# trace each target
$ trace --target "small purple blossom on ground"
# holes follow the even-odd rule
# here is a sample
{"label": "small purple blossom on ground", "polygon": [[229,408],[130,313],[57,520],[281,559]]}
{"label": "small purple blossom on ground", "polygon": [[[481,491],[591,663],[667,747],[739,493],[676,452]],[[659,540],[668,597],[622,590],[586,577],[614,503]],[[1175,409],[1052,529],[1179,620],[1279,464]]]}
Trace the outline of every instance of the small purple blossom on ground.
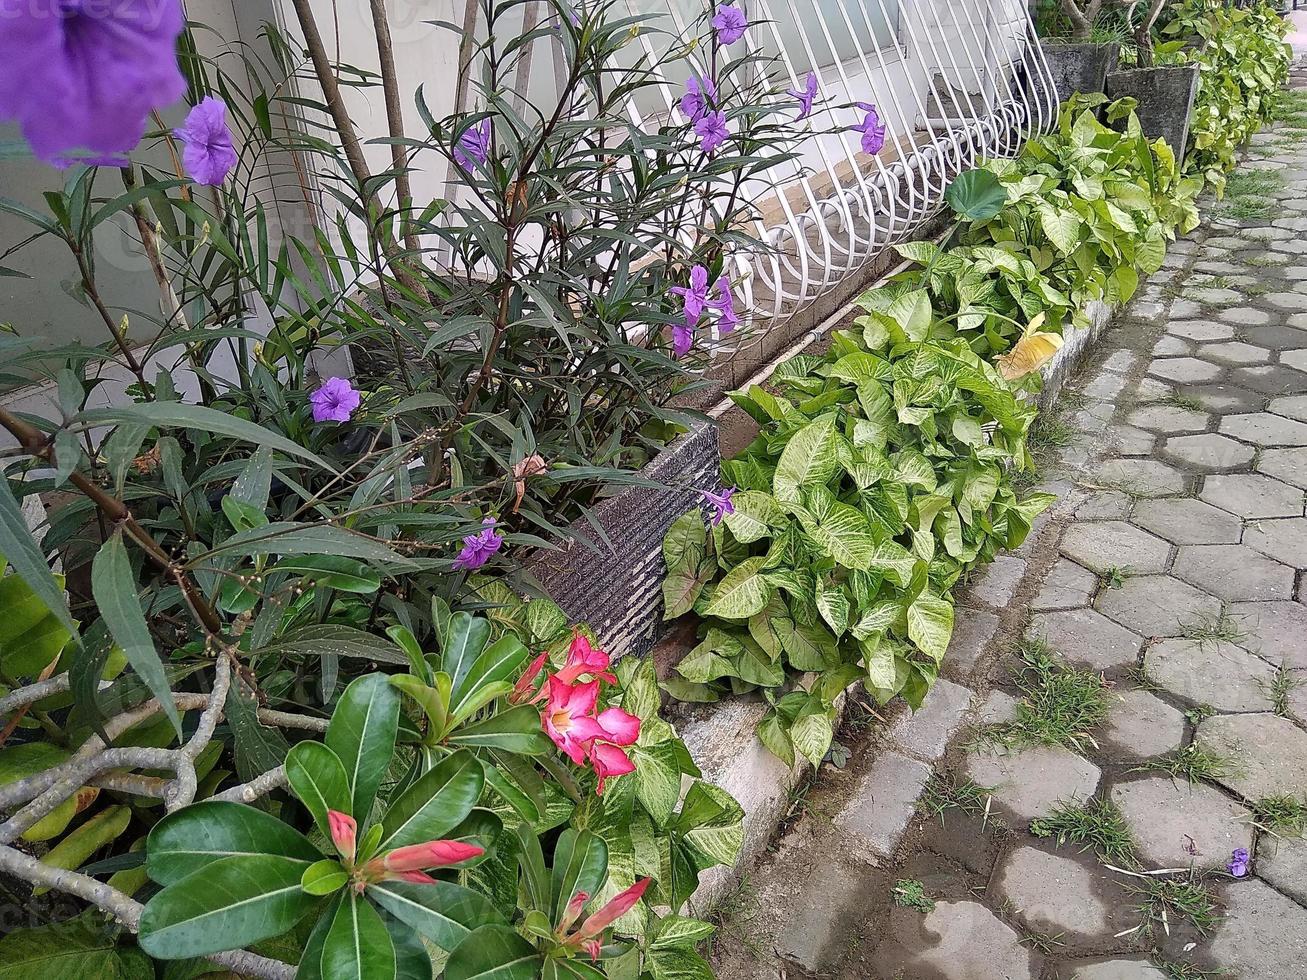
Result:
{"label": "small purple blossom on ground", "polygon": [[151,110],[171,105],[185,95],[186,85],[177,63],[175,44],[185,22],[180,0],[117,0],[92,3],[87,0],[3,0],[0,13],[0,119],[16,120],[37,158],[63,167],[73,160],[116,164],[142,140]]}
{"label": "small purple blossom on ground", "polygon": [[327,421],[348,422],[360,403],[361,396],[348,380],[340,377],[331,377],[309,396],[314,421],[320,423]]}
{"label": "small purple blossom on ground", "polygon": [[485,164],[489,155],[491,136],[491,120],[487,118],[477,125],[470,128],[463,133],[453,151],[454,159],[466,169],[471,170],[478,164]]}
{"label": "small purple blossom on ground", "polygon": [[696,134],[700,137],[702,151],[710,154],[730,136],[727,128],[725,113],[721,111],[707,112],[695,123],[694,128]]}
{"label": "small purple blossom on ground", "polygon": [[206,97],[190,111],[184,124],[175,131],[175,136],[185,144],[182,157],[187,172],[199,185],[220,186],[237,163],[238,158],[226,119],[227,106],[221,99]]}
{"label": "small purple blossom on ground", "polygon": [[693,328],[697,324],[707,303],[708,285],[708,269],[701,265],[694,265],[690,271],[690,287],[671,287],[670,292],[683,298],[686,327]]}
{"label": "small purple blossom on ground", "polygon": [[743,11],[732,5],[723,4],[718,6],[716,13],[711,22],[715,30],[717,40],[720,44],[729,45],[734,43],[744,36],[748,23],[747,19]]}
{"label": "small purple blossom on ground", "polygon": [[686,91],[680,100],[680,108],[693,125],[710,112],[717,99],[716,86],[711,78],[692,75],[686,80]]}
{"label": "small purple blossom on ground", "polygon": [[464,545],[452,566],[456,569],[468,571],[480,568],[502,547],[504,538],[494,530],[498,521],[493,517],[486,517],[483,521],[483,530],[477,534],[463,537]]}
{"label": "small purple blossom on ground", "polygon": [[734,300],[730,280],[725,276],[720,276],[714,285],[718,293],[718,299],[708,301],[707,305],[719,313],[719,325],[722,332],[731,332],[741,322],[734,308]]}
{"label": "small purple blossom on ground", "polygon": [[799,103],[800,111],[795,120],[799,121],[805,119],[812,113],[813,103],[818,91],[818,82],[815,72],[810,71],[807,76],[804,90],[789,90],[787,94],[795,98]]}
{"label": "small purple blossom on ground", "polygon": [[1233,851],[1231,859],[1227,865],[1227,869],[1233,877],[1240,878],[1246,876],[1249,868],[1249,853],[1247,849],[1243,848],[1238,848]]}
{"label": "small purple blossom on ground", "polygon": [[734,487],[725,487],[718,493],[702,490],[698,491],[705,501],[713,506],[714,510],[710,517],[712,526],[718,526],[725,516],[736,512],[731,498],[736,491]]}
{"label": "small purple blossom on ground", "polygon": [[856,105],[866,113],[864,120],[861,124],[851,129],[861,133],[861,146],[864,152],[874,155],[882,149],[885,143],[886,129],[885,125],[879,114],[877,107],[872,103],[860,102]]}

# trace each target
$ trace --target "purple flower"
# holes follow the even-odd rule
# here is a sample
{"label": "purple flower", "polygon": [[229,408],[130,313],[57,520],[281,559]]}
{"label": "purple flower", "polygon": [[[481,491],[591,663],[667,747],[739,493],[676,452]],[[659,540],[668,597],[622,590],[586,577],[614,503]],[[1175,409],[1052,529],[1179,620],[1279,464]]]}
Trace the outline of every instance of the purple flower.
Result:
{"label": "purple flower", "polygon": [[696,123],[710,112],[717,99],[717,90],[711,77],[702,77],[691,75],[686,81],[686,91],[679,101],[681,110],[691,123]]}
{"label": "purple flower", "polygon": [[719,295],[717,300],[708,300],[706,304],[720,314],[719,323],[722,332],[731,332],[739,325],[740,320],[734,309],[734,300],[729,279],[722,275],[715,283],[715,287]]}
{"label": "purple flower", "polygon": [[856,105],[866,113],[864,120],[861,125],[852,127],[852,131],[862,132],[861,145],[864,152],[874,155],[883,148],[885,141],[885,124],[881,119],[877,108],[873,103],[860,102]]}
{"label": "purple flower", "polygon": [[681,358],[688,354],[693,345],[694,339],[694,328],[685,324],[677,324],[672,327],[673,349],[675,357]]}
{"label": "purple flower", "polygon": [[221,185],[237,162],[237,156],[226,120],[227,106],[221,99],[206,97],[190,111],[183,126],[175,130],[175,136],[185,144],[182,157],[187,173],[199,184],[211,186]]}
{"label": "purple flower", "polygon": [[502,547],[504,538],[494,530],[498,521],[493,517],[486,517],[483,521],[483,529],[480,533],[463,537],[464,545],[453,564],[453,568],[466,571],[480,568]]}
{"label": "purple flower", "polygon": [[491,121],[488,117],[479,124],[470,128],[463,133],[453,151],[454,159],[464,168],[470,170],[477,164],[485,164],[489,155],[491,135]]}
{"label": "purple flower", "polygon": [[697,120],[694,125],[695,133],[701,138],[701,149],[706,153],[711,153],[728,138],[729,134],[726,124],[725,112],[720,111],[706,113]]}
{"label": "purple flower", "polygon": [[814,71],[810,71],[807,76],[805,90],[790,90],[786,93],[798,100],[800,108],[796,121],[803,120],[811,114],[814,100],[818,90],[818,82]]}
{"label": "purple flower", "polygon": [[177,63],[175,44],[185,24],[180,0],[0,0],[0,119],[16,119],[37,158],[62,166],[84,157],[117,163],[142,140],[150,111],[178,101],[187,89]]}
{"label": "purple flower", "polygon": [[716,13],[711,22],[715,30],[717,40],[720,44],[729,45],[734,43],[744,36],[748,23],[744,12],[735,6],[723,4],[718,6]]}
{"label": "purple flower", "polygon": [[731,499],[736,490],[732,487],[725,487],[718,493],[702,490],[698,491],[705,501],[713,506],[714,511],[710,518],[712,526],[718,526],[726,515],[736,513]]}
{"label": "purple flower", "polygon": [[1227,864],[1227,868],[1232,877],[1241,878],[1247,874],[1249,867],[1249,853],[1247,849],[1243,848],[1238,848],[1233,851],[1231,861]]}
{"label": "purple flower", "polygon": [[671,287],[670,292],[683,298],[685,322],[688,329],[696,326],[707,303],[708,285],[708,272],[705,266],[696,265],[691,270],[689,287]]}
{"label": "purple flower", "polygon": [[327,421],[347,422],[359,406],[361,399],[360,393],[354,389],[348,379],[333,377],[328,379],[309,396],[314,421],[319,423]]}

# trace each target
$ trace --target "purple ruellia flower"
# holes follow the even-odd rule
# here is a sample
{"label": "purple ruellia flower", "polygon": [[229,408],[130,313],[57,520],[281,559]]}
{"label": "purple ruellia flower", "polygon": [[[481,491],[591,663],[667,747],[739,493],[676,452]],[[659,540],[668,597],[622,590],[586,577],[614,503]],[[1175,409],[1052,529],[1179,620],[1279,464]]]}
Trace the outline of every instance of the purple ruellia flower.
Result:
{"label": "purple ruellia flower", "polygon": [[713,526],[720,524],[724,517],[736,511],[731,499],[736,490],[732,487],[725,487],[718,493],[707,491],[698,491],[705,501],[713,506],[714,511],[710,516],[710,521]]}
{"label": "purple ruellia flower", "polygon": [[722,276],[715,282],[715,287],[718,293],[718,299],[707,301],[707,305],[719,313],[719,326],[723,332],[731,332],[741,322],[734,308],[734,299],[729,278]]}
{"label": "purple ruellia flower", "polygon": [[1238,878],[1242,878],[1247,874],[1249,866],[1249,853],[1247,849],[1243,848],[1238,848],[1233,851],[1231,859],[1227,865],[1227,869],[1232,876]]}
{"label": "purple ruellia flower", "polygon": [[720,111],[706,113],[695,123],[694,128],[696,134],[700,137],[702,150],[706,153],[711,153],[728,138],[729,134],[726,124],[725,112]]}
{"label": "purple ruellia flower", "polygon": [[744,36],[748,23],[744,12],[737,7],[731,5],[723,4],[718,6],[716,13],[711,22],[715,30],[717,41],[722,44],[729,45],[734,43]]}
{"label": "purple ruellia flower", "polygon": [[187,173],[199,184],[211,186],[222,185],[238,160],[226,119],[227,106],[221,99],[206,97],[190,111],[184,124],[175,131],[175,136],[185,144],[182,158]]}
{"label": "purple ruellia flower", "polygon": [[314,421],[319,423],[327,421],[347,422],[359,406],[361,399],[360,393],[353,388],[349,380],[337,376],[328,379],[309,396]]}
{"label": "purple ruellia flower", "polygon": [[807,76],[804,90],[789,90],[787,94],[795,98],[799,103],[800,111],[795,121],[803,120],[812,113],[814,99],[818,90],[818,82],[814,71],[810,71]]}
{"label": "purple ruellia flower", "polygon": [[498,521],[493,517],[486,517],[483,521],[483,530],[477,534],[465,536],[463,540],[464,544],[453,565],[454,568],[467,571],[480,568],[502,547],[504,538],[494,530]]}
{"label": "purple ruellia flower", "polygon": [[856,105],[866,113],[863,123],[851,129],[862,133],[861,144],[863,151],[869,154],[876,154],[884,147],[886,128],[875,104],[860,102]]}
{"label": "purple ruellia flower", "polygon": [[488,117],[479,124],[470,128],[463,133],[453,151],[454,158],[463,168],[471,170],[477,164],[485,164],[489,155],[491,136],[491,121]]}
{"label": "purple ruellia flower", "polygon": [[177,63],[175,44],[185,24],[180,0],[0,0],[0,119],[16,119],[37,158],[62,166],[84,158],[96,163],[121,163],[124,155],[136,147],[145,132],[150,111],[174,103],[185,94],[186,85]]}
{"label": "purple ruellia flower", "polygon": [[708,289],[708,270],[703,265],[696,265],[690,270],[690,287],[671,287],[670,292],[683,298],[686,327],[692,328],[697,325],[707,301]]}
{"label": "purple ruellia flower", "polygon": [[694,339],[694,328],[683,323],[672,326],[673,349],[675,357],[681,358],[688,354],[693,345]]}
{"label": "purple ruellia flower", "polygon": [[696,123],[710,112],[717,99],[717,91],[712,78],[692,75],[687,80],[685,93],[680,100],[680,108],[691,123]]}

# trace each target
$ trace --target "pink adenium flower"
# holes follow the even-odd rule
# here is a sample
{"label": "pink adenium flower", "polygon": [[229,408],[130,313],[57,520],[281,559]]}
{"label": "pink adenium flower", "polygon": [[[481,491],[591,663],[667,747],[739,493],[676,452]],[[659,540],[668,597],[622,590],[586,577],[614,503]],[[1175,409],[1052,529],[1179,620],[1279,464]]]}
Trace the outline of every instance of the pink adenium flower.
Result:
{"label": "pink adenium flower", "polygon": [[348,422],[361,403],[361,395],[346,378],[333,377],[328,379],[315,391],[309,395],[314,421],[320,423],[327,421]]}
{"label": "pink adenium flower", "polygon": [[465,536],[463,540],[463,547],[452,565],[455,569],[468,571],[480,568],[503,546],[504,538],[495,529],[498,523],[495,517],[486,517],[483,521],[483,530],[477,534]]}
{"label": "pink adenium flower", "polygon": [[735,509],[731,499],[736,490],[732,487],[725,487],[718,493],[700,490],[698,492],[706,502],[713,506],[714,511],[710,518],[712,526],[718,526],[726,515],[735,513]]}
{"label": "pink adenium flower", "polygon": [[186,23],[180,0],[3,0],[0,4],[0,119],[16,120],[37,158],[64,167],[75,157],[94,163],[120,163],[144,136],[150,112],[178,101],[186,92],[186,82],[178,66],[175,44]]}
{"label": "pink adenium flower", "polygon": [[603,650],[594,648],[586,636],[576,630],[569,650],[568,657],[564,667],[555,676],[565,683],[572,684],[577,682],[581,676],[588,674],[595,679],[601,680],[609,684],[617,684],[617,677],[607,670],[611,659],[609,654]]}
{"label": "pink adenium flower", "polygon": [[476,164],[484,165],[488,158],[491,140],[491,119],[485,118],[478,124],[467,129],[460,138],[453,151],[453,157],[465,169],[472,170]]}
{"label": "pink adenium flower", "polygon": [[795,121],[800,121],[808,117],[812,112],[814,100],[818,90],[818,80],[814,71],[810,71],[806,78],[805,88],[801,90],[789,90],[787,94],[795,98],[799,103],[800,111]]}
{"label": "pink adenium flower", "polygon": [[861,125],[853,127],[853,131],[861,132],[861,147],[865,153],[874,155],[882,149],[885,142],[886,128],[877,108],[873,103],[860,102],[856,105],[866,113]]}
{"label": "pink adenium flower", "polygon": [[717,41],[724,45],[730,45],[741,39],[745,34],[748,24],[747,18],[742,10],[732,5],[723,4],[718,6],[716,13],[711,22],[714,28]]}
{"label": "pink adenium flower", "polygon": [[596,961],[602,948],[601,938],[605,930],[632,909],[641,900],[652,879],[645,877],[618,894],[601,908],[584,920],[575,932],[569,932],[589,896],[579,891],[568,904],[564,919],[556,931],[556,935],[563,945],[585,950]]}
{"label": "pink adenium flower", "polygon": [[382,865],[387,871],[396,873],[419,872],[428,869],[449,867],[480,856],[485,853],[483,847],[456,840],[435,840],[401,847],[388,852],[381,860]]}
{"label": "pink adenium flower", "polygon": [[340,811],[328,810],[328,817],[329,828],[333,843],[341,857],[348,863],[353,861],[356,851],[356,844],[357,824],[353,817]]}
{"label": "pink adenium flower", "polygon": [[541,715],[544,731],[577,766],[585,763],[591,742],[597,737],[604,734],[604,730],[592,715],[596,707],[600,683],[597,679],[583,684],[571,685],[553,675],[547,681],[547,702]]}
{"label": "pink adenium flower", "polygon": [[624,751],[615,745],[596,742],[591,751],[591,763],[598,777],[596,793],[602,795],[607,777],[618,776],[635,771],[635,765]]}
{"label": "pink adenium flower", "polygon": [[680,109],[692,124],[696,123],[708,113],[716,103],[717,93],[715,84],[711,78],[692,75],[686,80],[686,91],[680,100]]}
{"label": "pink adenium flower", "polygon": [[517,681],[508,696],[509,703],[518,704],[533,702],[544,696],[543,690],[537,693],[535,683],[536,679],[548,660],[548,652],[543,652],[532,661]]}
{"label": "pink adenium flower", "polygon": [[727,140],[730,134],[727,127],[725,113],[721,111],[714,111],[703,114],[694,124],[694,131],[700,138],[700,145],[703,153],[712,153],[718,147]]}
{"label": "pink adenium flower", "polygon": [[175,136],[184,143],[182,158],[186,171],[198,184],[217,187],[223,183],[238,161],[231,133],[226,120],[227,106],[221,99],[206,97],[190,111],[184,124],[175,131]]}

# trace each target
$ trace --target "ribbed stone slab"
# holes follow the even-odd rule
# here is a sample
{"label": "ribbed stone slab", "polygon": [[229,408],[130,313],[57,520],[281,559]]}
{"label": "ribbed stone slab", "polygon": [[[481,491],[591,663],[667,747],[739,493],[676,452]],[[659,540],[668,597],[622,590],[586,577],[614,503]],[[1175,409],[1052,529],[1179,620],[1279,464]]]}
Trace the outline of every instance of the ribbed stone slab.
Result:
{"label": "ribbed stone slab", "polygon": [[1170,544],[1129,523],[1122,521],[1100,521],[1073,525],[1064,533],[1060,546],[1061,552],[1081,565],[1101,575],[1114,568],[1127,569],[1136,573],[1160,572],[1165,568],[1170,552]]}
{"label": "ribbed stone slab", "polygon": [[1145,637],[1180,636],[1186,626],[1205,617],[1217,617],[1221,611],[1221,601],[1172,576],[1162,575],[1131,576],[1118,588],[1106,588],[1100,594],[1096,604],[1099,611],[1118,623]]}
{"label": "ribbed stone slab", "polygon": [[1300,569],[1307,569],[1307,518],[1262,519],[1244,530],[1243,543],[1270,557],[1290,566]]}
{"label": "ribbed stone slab", "polygon": [[1096,671],[1102,671],[1132,666],[1136,663],[1139,650],[1142,645],[1142,637],[1092,609],[1081,608],[1040,614],[1034,617],[1028,630],[1028,635],[1043,639],[1068,662]]}
{"label": "ribbed stone slab", "polygon": [[1236,847],[1252,848],[1253,835],[1249,811],[1217,790],[1201,783],[1191,784],[1165,776],[1151,776],[1114,784],[1109,798],[1121,811],[1135,843],[1137,855],[1147,868],[1222,867]]}
{"label": "ribbed stone slab", "polygon": [[1224,912],[1207,950],[1225,975],[1243,980],[1286,980],[1303,976],[1303,964],[1307,962],[1307,909],[1287,898],[1257,879],[1231,882],[1219,890]]}
{"label": "ribbed stone slab", "polygon": [[1267,711],[1273,706],[1269,690],[1277,672],[1270,664],[1241,647],[1229,642],[1210,640],[1171,639],[1154,645],[1146,651],[1144,664],[1146,675],[1152,683],[1173,695],[1195,705],[1209,705],[1217,710],[1231,712]]}
{"label": "ribbed stone slab", "polygon": [[1141,501],[1136,505],[1131,519],[1133,523],[1158,536],[1176,544],[1239,544],[1243,526],[1238,517],[1210,504],[1190,498],[1169,498],[1165,499]]}
{"label": "ribbed stone slab", "polygon": [[1286,795],[1302,799],[1307,797],[1307,733],[1289,720],[1270,713],[1215,716],[1204,720],[1198,728],[1197,739],[1202,745],[1230,762],[1228,768],[1215,776],[1215,781],[1246,799],[1255,800],[1273,796]]}
{"label": "ribbed stone slab", "polygon": [[1274,561],[1245,545],[1181,546],[1173,565],[1172,574],[1226,601],[1251,600],[1270,600],[1292,598],[1294,572],[1289,567]]}
{"label": "ribbed stone slab", "polygon": [[1061,746],[1038,746],[1005,752],[984,750],[968,755],[965,764],[966,776],[979,786],[989,789],[996,805],[1019,821],[1027,822],[1050,811],[1059,801],[1085,800],[1095,792],[1100,775],[1099,767]]}
{"label": "ribbed stone slab", "polygon": [[[1261,518],[1294,517],[1303,515],[1304,499],[1303,490],[1261,474],[1208,475],[1199,496],[1201,500],[1239,517],[1252,519]],[[1196,543],[1224,543],[1220,542],[1191,542]]]}
{"label": "ribbed stone slab", "polygon": [[1037,612],[1088,606],[1099,584],[1098,575],[1067,558],[1059,558],[1050,569],[1043,582],[1039,592],[1031,603],[1031,609]]}

